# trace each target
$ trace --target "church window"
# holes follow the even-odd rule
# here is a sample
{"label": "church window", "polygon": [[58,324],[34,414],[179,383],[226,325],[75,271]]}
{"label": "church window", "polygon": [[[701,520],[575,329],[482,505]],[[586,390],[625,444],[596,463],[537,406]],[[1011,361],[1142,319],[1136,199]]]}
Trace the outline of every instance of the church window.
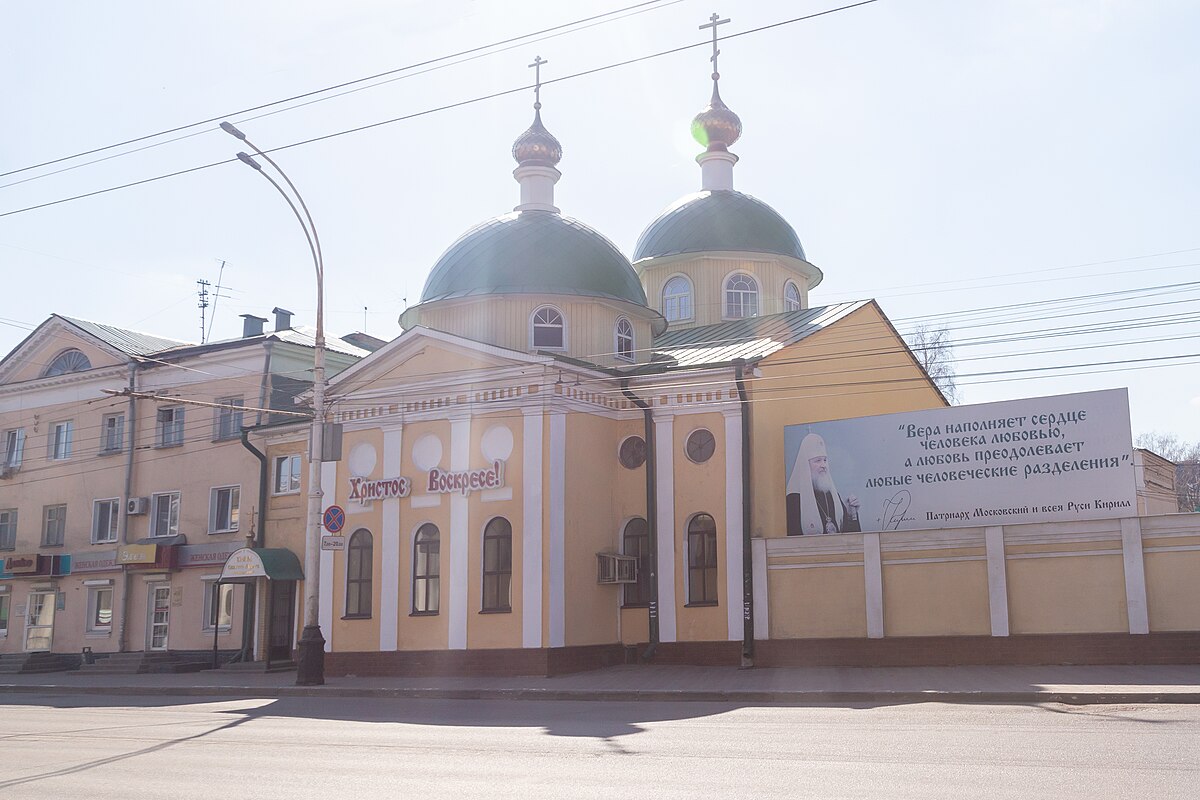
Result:
{"label": "church window", "polygon": [[565,327],[563,318],[560,312],[552,307],[545,306],[536,310],[532,319],[532,348],[537,349],[565,349]]}
{"label": "church window", "polygon": [[42,377],[48,377],[83,371],[91,368],[90,360],[80,351],[76,349],[68,349],[56,356],[50,363],[42,374]]}
{"label": "church window", "polygon": [[346,599],[345,618],[370,618],[372,609],[372,580],[373,542],[371,533],[364,529],[359,529],[351,536],[347,550]]}
{"label": "church window", "polygon": [[637,469],[645,463],[647,456],[646,442],[640,437],[635,435],[628,437],[621,442],[619,449],[619,460],[622,466],[628,469]]}
{"label": "church window", "polygon": [[436,615],[439,611],[440,587],[440,534],[438,529],[433,523],[425,523],[418,529],[414,542],[413,592],[412,611],[413,615]]}
{"label": "church window", "polygon": [[484,533],[483,550],[483,593],[482,612],[511,612],[512,548],[512,527],[508,520],[497,516],[487,523]]}
{"label": "church window", "polygon": [[617,358],[630,361],[634,361],[634,330],[630,321],[626,318],[622,317],[617,322],[615,331],[616,347],[616,354]]}
{"label": "church window", "polygon": [[642,518],[634,518],[627,523],[624,529],[622,539],[622,555],[637,557],[637,583],[624,584],[623,607],[647,606],[651,600],[649,531],[647,521]]}
{"label": "church window", "polygon": [[688,605],[712,605],[718,603],[717,584],[717,542],[715,521],[711,515],[701,513],[693,517],[688,526]]}
{"label": "church window", "polygon": [[758,301],[758,286],[752,277],[743,273],[736,273],[728,278],[725,285],[725,317],[729,319],[737,319],[757,316],[759,312]]}
{"label": "church window", "polygon": [[784,299],[784,310],[788,312],[801,310],[802,306],[802,300],[800,291],[797,285],[794,281],[787,281],[785,284]]}
{"label": "church window", "polygon": [[715,452],[715,438],[711,432],[702,428],[694,431],[687,438],[685,447],[686,455],[692,462],[700,464],[709,460]]}
{"label": "church window", "polygon": [[692,304],[692,292],[690,283],[686,277],[676,275],[666,282],[663,291],[663,315],[669,321],[677,321],[691,319],[693,315]]}

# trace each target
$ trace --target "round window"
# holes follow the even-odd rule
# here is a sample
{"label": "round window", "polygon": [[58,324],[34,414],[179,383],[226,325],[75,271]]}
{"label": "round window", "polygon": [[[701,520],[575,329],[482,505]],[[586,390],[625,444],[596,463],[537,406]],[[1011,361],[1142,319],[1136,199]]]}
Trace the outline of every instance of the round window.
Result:
{"label": "round window", "polygon": [[712,457],[715,451],[715,438],[711,432],[706,429],[697,429],[688,436],[686,443],[686,456],[695,463],[704,463]]}
{"label": "round window", "polygon": [[628,437],[622,441],[619,450],[619,460],[622,466],[628,469],[636,469],[642,466],[646,460],[646,442],[637,435]]}

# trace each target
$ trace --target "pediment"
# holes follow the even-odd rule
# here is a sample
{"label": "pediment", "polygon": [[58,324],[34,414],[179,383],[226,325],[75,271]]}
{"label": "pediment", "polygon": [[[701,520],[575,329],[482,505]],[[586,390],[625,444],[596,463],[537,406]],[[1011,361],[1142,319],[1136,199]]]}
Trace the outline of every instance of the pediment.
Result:
{"label": "pediment", "polygon": [[90,365],[86,372],[125,365],[129,360],[127,355],[67,321],[56,316],[52,316],[40,325],[0,362],[0,386],[44,378],[48,366],[64,353],[71,350],[80,352]]}

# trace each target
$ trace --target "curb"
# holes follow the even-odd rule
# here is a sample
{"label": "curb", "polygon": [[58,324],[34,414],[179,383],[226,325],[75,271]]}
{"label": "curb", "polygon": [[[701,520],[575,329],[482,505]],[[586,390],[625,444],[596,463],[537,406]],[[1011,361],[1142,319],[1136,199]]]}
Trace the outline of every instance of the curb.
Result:
{"label": "curb", "polygon": [[973,691],[955,690],[891,691],[802,691],[754,690],[736,691],[673,690],[573,690],[526,688],[459,689],[350,687],[325,686],[315,687],[193,686],[172,687],[152,686],[67,686],[59,684],[0,684],[0,693],[72,695],[217,697],[258,698],[330,697],[431,700],[461,700],[631,702],[695,702],[733,704],[815,705],[947,703],[964,704],[1028,704],[1051,703],[1072,705],[1157,704],[1200,704],[1200,691],[1162,692],[1130,691],[1071,692],[1053,691]]}

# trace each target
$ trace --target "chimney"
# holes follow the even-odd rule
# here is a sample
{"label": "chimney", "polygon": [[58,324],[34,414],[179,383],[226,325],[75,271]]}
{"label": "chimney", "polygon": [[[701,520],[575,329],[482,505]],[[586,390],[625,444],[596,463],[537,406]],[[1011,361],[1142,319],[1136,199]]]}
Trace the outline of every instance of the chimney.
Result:
{"label": "chimney", "polygon": [[279,331],[291,329],[292,325],[291,320],[293,312],[283,309],[279,307],[275,307],[272,312],[275,316],[275,331]]}
{"label": "chimney", "polygon": [[242,338],[248,338],[262,335],[264,332],[264,326],[267,321],[266,318],[257,317],[251,314],[240,315],[243,320],[243,331]]}

